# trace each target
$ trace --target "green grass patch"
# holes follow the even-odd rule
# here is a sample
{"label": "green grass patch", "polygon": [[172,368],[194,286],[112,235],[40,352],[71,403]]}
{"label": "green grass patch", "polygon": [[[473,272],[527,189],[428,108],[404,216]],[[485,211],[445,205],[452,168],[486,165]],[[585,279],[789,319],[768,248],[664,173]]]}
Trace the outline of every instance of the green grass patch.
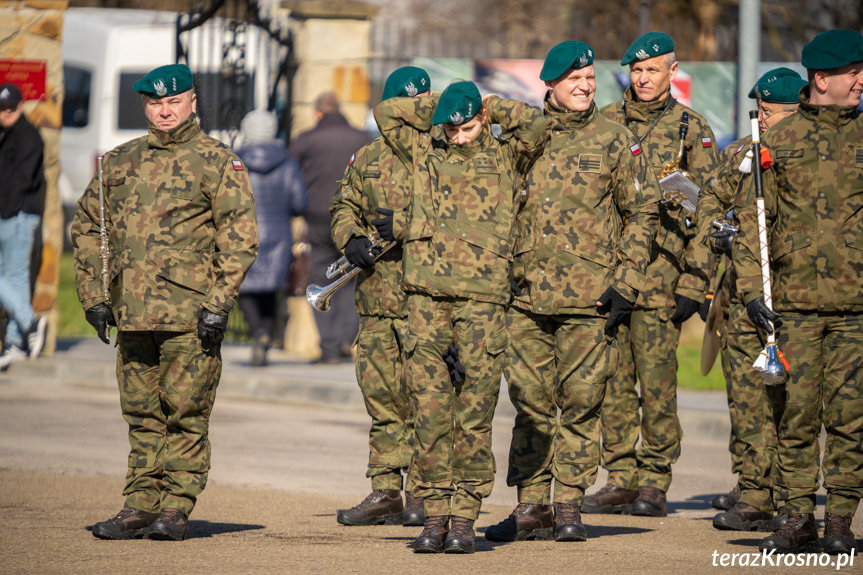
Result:
{"label": "green grass patch", "polygon": [[684,341],[679,345],[677,354],[678,360],[678,386],[683,389],[698,390],[726,390],[725,379],[721,367],[719,356],[707,376],[701,375],[701,340],[698,341]]}
{"label": "green grass patch", "polygon": [[91,336],[96,337],[95,331],[87,322],[82,308],[77,296],[73,260],[71,253],[65,252],[61,254],[60,263],[58,298],[58,310],[59,314],[58,327],[58,336]]}

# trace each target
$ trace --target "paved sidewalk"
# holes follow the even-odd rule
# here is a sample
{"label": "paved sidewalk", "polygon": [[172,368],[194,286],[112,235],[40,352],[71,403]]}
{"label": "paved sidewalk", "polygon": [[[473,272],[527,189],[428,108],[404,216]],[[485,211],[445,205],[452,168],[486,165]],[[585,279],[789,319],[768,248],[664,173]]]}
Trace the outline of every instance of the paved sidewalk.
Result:
{"label": "paved sidewalk", "polygon": [[[304,358],[275,349],[268,353],[269,364],[264,367],[249,366],[251,348],[244,345],[222,345],[223,371],[219,389],[219,397],[228,397],[303,402],[360,410],[364,409],[362,397],[356,382],[354,364],[350,362],[336,365],[312,365]],[[42,357],[34,361],[24,361],[13,364],[6,373],[10,376],[52,378],[59,382],[71,384],[116,387],[115,367],[116,349],[113,345],[105,345],[95,337],[58,339],[56,352],[50,357]],[[686,437],[727,442],[730,428],[725,392],[680,390],[678,394],[679,416]],[[503,385],[495,418],[511,421],[515,413]]]}

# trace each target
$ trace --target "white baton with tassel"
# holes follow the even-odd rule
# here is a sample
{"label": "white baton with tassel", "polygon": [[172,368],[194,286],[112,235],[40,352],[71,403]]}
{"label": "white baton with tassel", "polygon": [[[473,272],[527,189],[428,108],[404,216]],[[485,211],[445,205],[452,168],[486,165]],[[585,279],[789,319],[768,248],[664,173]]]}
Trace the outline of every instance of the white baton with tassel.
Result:
{"label": "white baton with tassel", "polygon": [[[772,311],[773,307],[767,232],[765,203],[763,194],[760,137],[760,130],[757,111],[751,111],[750,116],[752,135],[752,145],[758,232],[762,282],[765,306]],[[765,385],[781,385],[787,380],[788,365],[776,342],[774,324],[769,321],[771,332],[767,337],[766,345],[753,365],[756,370],[760,372]]]}

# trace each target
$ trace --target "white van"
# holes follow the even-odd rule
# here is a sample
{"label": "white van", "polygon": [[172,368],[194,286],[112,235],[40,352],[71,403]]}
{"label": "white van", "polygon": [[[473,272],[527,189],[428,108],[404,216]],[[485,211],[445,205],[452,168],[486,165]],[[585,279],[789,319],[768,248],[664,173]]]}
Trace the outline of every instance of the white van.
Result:
{"label": "white van", "polygon": [[[63,37],[64,98],[60,161],[62,170],[60,192],[68,229],[77,202],[95,172],[97,157],[122,143],[145,134],[146,124],[140,97],[131,89],[134,83],[154,67],[175,63],[177,13],[147,10],[88,8],[69,8],[65,14]],[[198,114],[209,133],[230,145],[237,132],[225,130],[226,126],[237,125],[247,111],[266,107],[268,86],[267,58],[259,58],[261,37],[256,26],[247,26],[241,32],[246,34],[246,47],[242,57],[243,75],[238,88],[228,96],[234,101],[235,118],[224,118],[224,94],[220,103],[213,99],[216,89],[207,87],[221,79],[224,56],[220,42],[213,42],[206,29],[224,24],[221,20],[214,20],[187,34],[187,49],[195,78],[198,97]],[[264,73],[257,73],[255,66],[260,61]]]}

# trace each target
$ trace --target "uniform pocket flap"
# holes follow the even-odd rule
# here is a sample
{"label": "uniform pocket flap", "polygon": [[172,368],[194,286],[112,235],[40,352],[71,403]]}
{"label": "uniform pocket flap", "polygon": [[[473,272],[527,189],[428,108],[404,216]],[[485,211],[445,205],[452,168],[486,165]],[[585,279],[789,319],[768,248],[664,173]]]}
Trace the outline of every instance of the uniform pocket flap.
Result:
{"label": "uniform pocket flap", "polygon": [[507,347],[509,343],[509,336],[505,326],[501,326],[500,328],[492,332],[485,340],[485,345],[487,353],[493,356],[495,356],[504,351]]}
{"label": "uniform pocket flap", "polygon": [[581,258],[599,265],[603,267],[611,269],[615,267],[616,262],[615,253],[606,247],[586,240],[580,237],[576,234],[562,234],[558,240],[558,250],[571,253]]}
{"label": "uniform pocket flap", "polygon": [[803,231],[794,234],[778,235],[774,237],[771,247],[772,249],[771,257],[776,259],[793,252],[811,245],[811,233],[808,231]]}
{"label": "uniform pocket flap", "polygon": [[458,222],[459,229],[457,233],[458,238],[465,242],[496,254],[501,257],[508,257],[511,252],[511,241],[496,234],[481,231],[463,222]]}
{"label": "uniform pocket flap", "polygon": [[211,286],[211,255],[205,252],[189,251],[160,251],[154,253],[150,258],[156,269],[156,276],[173,283],[203,294],[207,293]]}

